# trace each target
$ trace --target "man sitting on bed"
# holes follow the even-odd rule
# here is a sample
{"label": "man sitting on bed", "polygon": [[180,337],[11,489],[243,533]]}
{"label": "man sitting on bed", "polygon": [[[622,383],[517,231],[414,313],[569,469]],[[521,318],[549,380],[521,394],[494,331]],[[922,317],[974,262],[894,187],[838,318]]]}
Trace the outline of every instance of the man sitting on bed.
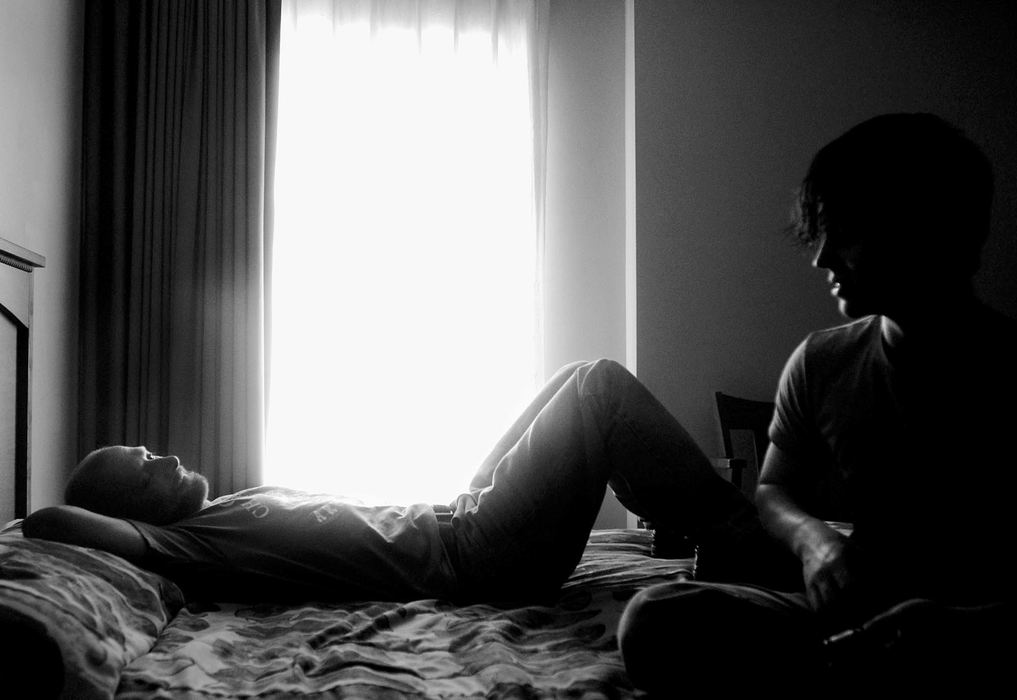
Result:
{"label": "man sitting on bed", "polygon": [[[746,545],[731,535],[739,523],[756,523],[754,506],[719,475],[685,430],[629,372],[615,362],[604,360],[566,366],[551,379],[481,465],[467,492],[457,498],[447,523],[430,505],[360,506],[329,495],[308,494],[281,488],[258,487],[208,501],[208,484],[200,474],[183,468],[176,457],[153,455],[143,447],[107,447],[89,454],[73,472],[66,489],[66,506],[47,507],[28,516],[23,525],[24,534],[107,550],[175,580],[189,596],[217,600],[337,599],[402,600],[436,597],[454,600],[541,600],[553,597],[581,557],[608,484],[629,509],[659,525],[690,536],[724,560],[723,552]],[[323,462],[332,449],[322,442]]]}
{"label": "man sitting on bed", "polygon": [[[678,667],[696,669],[716,683],[796,683],[804,696],[829,692],[808,684],[825,678],[850,687],[853,673],[864,691],[884,689],[890,669],[908,687],[922,679],[982,682],[1012,647],[1012,518],[1017,460],[1012,437],[1017,426],[1017,324],[977,301],[971,284],[988,231],[993,186],[991,166],[979,149],[956,129],[933,115],[898,114],[876,117],[853,128],[817,153],[801,187],[795,231],[814,252],[813,265],[827,270],[832,294],[848,324],[811,334],[792,354],[781,377],[756,499],[765,528],[794,556],[775,557],[770,568],[798,571],[798,586],[780,591],[761,586],[760,572],[747,564],[740,573],[744,586],[693,582],[649,588],[632,600],[620,625],[621,649],[635,683],[654,690],[670,687]],[[850,537],[826,522],[853,521]]]}

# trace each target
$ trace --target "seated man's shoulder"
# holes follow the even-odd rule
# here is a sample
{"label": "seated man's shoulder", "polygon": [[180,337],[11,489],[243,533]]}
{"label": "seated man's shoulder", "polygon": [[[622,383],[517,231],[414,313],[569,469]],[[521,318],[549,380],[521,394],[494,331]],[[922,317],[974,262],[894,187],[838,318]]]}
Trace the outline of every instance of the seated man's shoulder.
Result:
{"label": "seated man's shoulder", "polygon": [[872,350],[880,340],[880,316],[868,316],[863,318],[810,333],[800,346],[800,352],[812,361],[844,361],[858,354],[863,354]]}
{"label": "seated man's shoulder", "polygon": [[809,341],[818,344],[848,344],[865,340],[869,338],[871,334],[880,332],[880,316],[870,315],[858,319],[812,332],[808,337]]}

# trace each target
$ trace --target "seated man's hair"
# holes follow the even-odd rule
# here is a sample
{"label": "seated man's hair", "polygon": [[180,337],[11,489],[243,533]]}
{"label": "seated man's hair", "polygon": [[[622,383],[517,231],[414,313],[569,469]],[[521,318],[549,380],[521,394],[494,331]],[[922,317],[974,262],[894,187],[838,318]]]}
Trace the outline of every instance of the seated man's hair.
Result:
{"label": "seated man's hair", "polygon": [[790,232],[804,245],[813,246],[825,230],[834,229],[852,235],[916,235],[915,242],[942,247],[971,276],[978,267],[980,251],[989,232],[993,189],[992,166],[982,151],[956,127],[932,114],[883,114],[857,125],[821,149],[814,158],[799,190]]}

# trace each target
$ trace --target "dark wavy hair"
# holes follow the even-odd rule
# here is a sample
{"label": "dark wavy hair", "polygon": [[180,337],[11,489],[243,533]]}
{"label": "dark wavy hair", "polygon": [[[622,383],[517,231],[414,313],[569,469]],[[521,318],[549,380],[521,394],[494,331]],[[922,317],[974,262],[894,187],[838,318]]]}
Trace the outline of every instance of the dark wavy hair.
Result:
{"label": "dark wavy hair", "polygon": [[811,249],[824,232],[837,231],[846,236],[891,235],[917,235],[966,265],[965,271],[972,275],[978,267],[980,251],[989,233],[994,184],[992,167],[987,157],[961,130],[936,115],[924,113],[883,114],[858,124],[817,152],[799,188],[788,232],[799,244]]}

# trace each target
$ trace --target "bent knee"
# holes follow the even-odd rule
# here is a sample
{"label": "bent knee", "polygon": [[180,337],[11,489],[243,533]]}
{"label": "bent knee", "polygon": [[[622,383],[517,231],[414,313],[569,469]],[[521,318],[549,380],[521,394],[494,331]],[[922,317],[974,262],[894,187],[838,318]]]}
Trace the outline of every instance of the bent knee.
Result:
{"label": "bent knee", "polygon": [[[720,652],[735,638],[759,655],[763,635],[772,635],[771,625],[759,625],[759,618],[752,613],[753,606],[727,590],[703,582],[679,582],[652,586],[637,593],[628,604],[619,623],[618,636],[619,649],[631,682],[637,687],[655,694],[671,696],[678,685],[685,687],[695,679],[708,681],[711,688],[723,688],[721,695],[740,693],[752,687],[761,668],[752,662],[753,656],[741,665],[748,673],[745,677],[730,674],[730,657]],[[747,631],[756,632],[745,637],[740,636]]]}
{"label": "bent knee", "polygon": [[694,582],[682,581],[651,586],[636,593],[628,603],[619,621],[618,640],[624,657],[627,651],[631,654],[644,652],[650,648],[658,648],[663,645],[670,646],[676,638],[687,631],[687,624],[692,616],[688,615],[688,608],[693,605],[697,592],[703,586]]}
{"label": "bent knee", "polygon": [[695,584],[676,583],[652,586],[637,593],[628,603],[619,622],[617,638],[620,653],[630,680],[636,687],[655,693],[667,693],[677,674],[696,663],[690,658],[690,644],[698,645],[699,641],[687,626],[689,599]]}
{"label": "bent knee", "polygon": [[612,392],[612,388],[636,381],[634,375],[620,363],[612,359],[602,358],[586,363],[576,371],[579,380],[580,392],[590,394],[602,394]]}

